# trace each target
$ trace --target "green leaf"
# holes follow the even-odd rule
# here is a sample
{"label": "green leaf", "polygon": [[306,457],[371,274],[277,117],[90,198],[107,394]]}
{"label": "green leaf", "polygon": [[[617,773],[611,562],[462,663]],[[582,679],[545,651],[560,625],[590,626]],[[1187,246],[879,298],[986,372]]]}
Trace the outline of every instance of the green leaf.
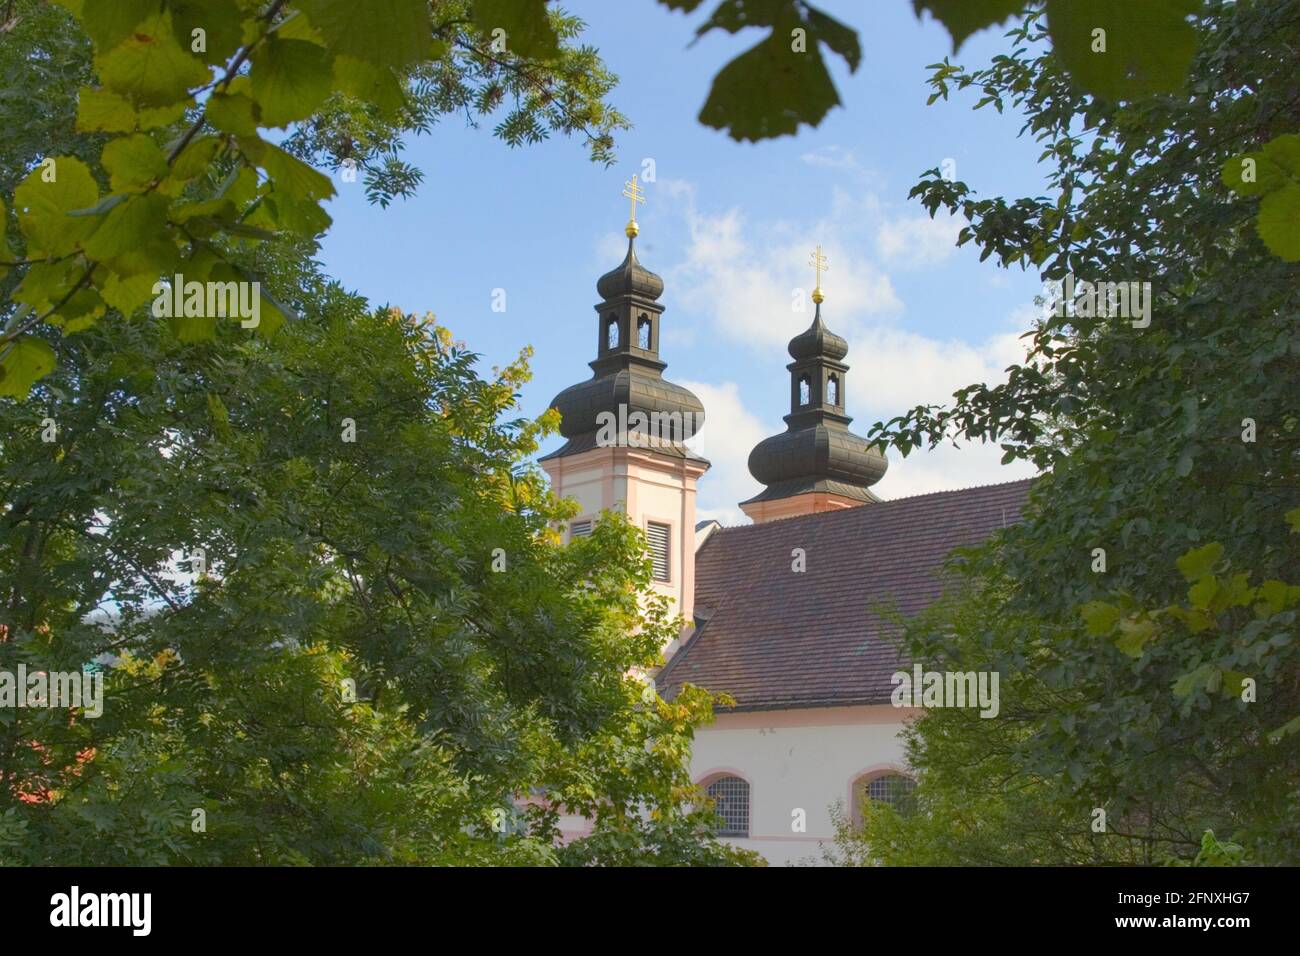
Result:
{"label": "green leaf", "polygon": [[0,357],[0,395],[22,399],[26,398],[33,384],[42,377],[49,374],[55,368],[55,356],[53,350],[44,340],[30,336],[23,336],[10,344]]}
{"label": "green leaf", "polygon": [[[57,256],[73,251],[95,226],[94,220],[68,216],[69,212],[94,205],[98,199],[98,188],[87,167],[79,160],[69,157],[55,157],[51,166],[41,165],[32,171],[15,190],[14,199],[20,227],[27,241],[29,257]],[[52,174],[53,181],[45,181]]]}
{"label": "green leaf", "polygon": [[145,273],[126,277],[111,271],[100,290],[101,296],[108,305],[125,317],[130,317],[145,303],[154,297],[153,289],[157,281],[155,276]]}
{"label": "green leaf", "polygon": [[489,40],[494,39],[493,30],[504,30],[506,50],[519,56],[538,59],[549,59],[558,55],[558,37],[550,23],[545,0],[474,0],[473,15],[476,26]]}
{"label": "green leaf", "polygon": [[110,211],[84,245],[87,254],[97,260],[110,263],[155,240],[166,232],[168,203],[165,197],[153,193],[132,197]]}
{"label": "green leaf", "polygon": [[131,132],[136,126],[136,113],[129,100],[115,93],[83,86],[79,93],[76,127],[79,132]]}
{"label": "green leaf", "polygon": [[212,199],[187,203],[174,207],[170,213],[170,218],[174,223],[181,224],[196,218],[234,219],[237,214],[234,204],[226,197],[217,197]]}
{"label": "green leaf", "polygon": [[177,102],[154,108],[143,108],[138,111],[138,127],[143,131],[171,126],[183,118],[186,111],[195,104],[193,96],[188,96]]}
{"label": "green leaf", "polygon": [[346,55],[339,55],[334,61],[334,79],[339,88],[348,95],[373,103],[386,111],[400,108],[405,103],[405,95],[402,85],[390,67],[377,65]]}
{"label": "green leaf", "polygon": [[308,238],[314,238],[327,230],[333,220],[316,202],[296,199],[277,190],[266,198],[262,208],[266,210],[268,224],[291,231]]}
{"label": "green leaf", "polygon": [[[173,21],[173,33],[179,45],[207,63],[215,65],[223,64],[241,45],[244,27],[243,14],[235,0],[167,0]],[[194,30],[202,30],[203,51],[194,50],[198,42]]]}
{"label": "green leaf", "polygon": [[926,9],[944,25],[952,39],[954,52],[958,52],[966,39],[977,31],[1001,23],[1021,13],[1026,5],[1024,0],[912,0],[918,19]]}
{"label": "green leaf", "polygon": [[788,36],[774,30],[768,38],[731,61],[718,73],[698,118],[703,125],[726,131],[735,140],[753,141],[794,134],[802,122],[816,127],[831,108],[839,104],[839,99],[817,46],[813,44],[804,52],[792,52]]}
{"label": "green leaf", "polygon": [[207,101],[205,114],[208,121],[215,129],[241,136],[255,136],[257,131],[256,105],[253,100],[241,94],[231,94],[215,93]]}
{"label": "green leaf", "polygon": [[1285,180],[1283,171],[1270,159],[1261,152],[1243,154],[1226,160],[1221,170],[1222,181],[1231,189],[1243,196],[1261,196],[1279,187]]}
{"label": "green leaf", "polygon": [[1249,586],[1250,573],[1246,572],[1239,572],[1231,576],[1226,582],[1221,585],[1218,596],[1222,608],[1239,607],[1246,606],[1252,603],[1256,592]]}
{"label": "green leaf", "polygon": [[101,161],[105,169],[110,175],[110,186],[116,192],[127,192],[143,188],[153,181],[167,175],[169,171],[166,156],[153,140],[145,134],[137,134],[113,139],[103,149]]}
{"label": "green leaf", "polygon": [[14,301],[28,305],[37,312],[43,312],[50,308],[67,290],[73,281],[74,264],[69,259],[53,263],[38,262],[29,267],[18,287],[13,292],[11,297]]}
{"label": "green leaf", "polygon": [[1120,619],[1120,610],[1114,606],[1101,601],[1094,601],[1084,604],[1080,609],[1080,613],[1083,618],[1088,633],[1094,636],[1103,637],[1111,634]]}
{"label": "green leaf", "polygon": [[1274,579],[1263,582],[1256,590],[1256,596],[1259,600],[1259,609],[1262,615],[1269,616],[1279,613],[1288,606],[1291,589],[1285,582]]}
{"label": "green leaf", "polygon": [[844,58],[851,72],[855,72],[861,61],[861,47],[857,33],[849,27],[814,7],[807,6],[808,24],[815,39],[826,44],[833,51]]}
{"label": "green leaf", "polygon": [[1191,606],[1196,609],[1201,610],[1209,609],[1220,587],[1218,580],[1213,574],[1206,574],[1196,580],[1194,584],[1188,589],[1188,599]]}
{"label": "green leaf", "polygon": [[1182,622],[1191,634],[1198,634],[1215,627],[1215,617],[1205,610],[1187,609],[1175,605],[1164,609],[1164,613]]}
{"label": "green leaf", "polygon": [[1156,634],[1156,627],[1155,622],[1147,618],[1131,618],[1119,622],[1120,636],[1113,641],[1119,650],[1129,656],[1136,659],[1141,657],[1145,644],[1151,640]]}
{"label": "green leaf", "polygon": [[86,34],[91,38],[98,50],[106,52],[122,43],[135,31],[136,27],[157,12],[159,4],[153,0],[114,0],[107,2],[100,0],[91,0],[79,16]]}
{"label": "green leaf", "polygon": [[176,339],[184,343],[194,343],[215,340],[216,334],[217,316],[172,316],[167,319],[169,327]]}
{"label": "green leaf", "polygon": [[332,84],[331,54],[321,46],[302,40],[283,40],[273,37],[253,54],[250,75],[251,91],[261,110],[262,123],[273,126],[287,126],[290,122],[309,116],[328,97]]}
{"label": "green leaf", "polygon": [[1186,581],[1195,581],[1209,574],[1214,565],[1221,559],[1224,549],[1222,543],[1212,542],[1199,548],[1191,550],[1185,553],[1176,560],[1176,566]]}
{"label": "green leaf", "polygon": [[275,35],[283,39],[304,40],[322,46],[327,46],[326,42],[320,31],[315,28],[307,17],[299,11],[294,11],[275,26]]}
{"label": "green leaf", "polygon": [[51,324],[62,328],[65,335],[81,331],[92,326],[106,310],[106,305],[96,290],[89,287],[84,287],[77,290],[63,302],[59,306],[47,319]]}
{"label": "green leaf", "polygon": [[335,194],[335,187],[328,177],[275,145],[254,137],[240,137],[238,141],[240,148],[251,161],[266,172],[277,188],[294,199],[315,201],[329,198]]}
{"label": "green leaf", "polygon": [[1264,146],[1262,152],[1276,168],[1293,181],[1300,181],[1300,133],[1290,133],[1277,136]]}
{"label": "green leaf", "polygon": [[1197,687],[1209,681],[1211,674],[1218,674],[1217,670],[1213,665],[1203,664],[1192,671],[1181,676],[1175,681],[1172,688],[1174,696],[1180,699],[1185,698],[1195,691]]}
{"label": "green leaf", "polygon": [[202,86],[210,78],[210,69],[179,46],[172,32],[170,15],[163,13],[151,17],[137,27],[125,41],[107,53],[96,57],[96,65],[101,82],[109,90],[131,97],[137,105],[156,107],[166,106],[187,98],[191,88]]}
{"label": "green leaf", "polygon": [[1225,694],[1229,696],[1240,697],[1246,681],[1250,675],[1241,672],[1233,671],[1226,671],[1222,673],[1222,684]]}
{"label": "green leaf", "polygon": [[1300,185],[1290,183],[1268,194],[1261,200],[1256,225],[1259,236],[1270,251],[1285,261],[1292,262],[1300,261]]}
{"label": "green leaf", "polygon": [[1069,71],[1075,84],[1088,92],[1116,100],[1158,92],[1177,92],[1184,86],[1197,43],[1196,31],[1187,18],[1201,7],[1201,0],[1092,0],[1085,4],[1072,0],[1046,0],[1048,30],[1053,42],[1053,51]]}
{"label": "green leaf", "polygon": [[1285,520],[1290,528],[1292,533],[1300,533],[1300,507],[1286,511],[1284,515]]}
{"label": "green leaf", "polygon": [[[298,5],[325,40],[331,51],[356,57],[378,65],[387,65],[399,70],[412,66],[421,61],[427,52],[432,32],[429,20],[427,0],[369,0],[365,4],[351,0],[299,0]],[[511,6],[522,6],[535,0],[512,0]],[[474,5],[476,13],[484,4],[479,0]]]}
{"label": "green leaf", "polygon": [[191,141],[186,146],[171,164],[171,173],[169,178],[182,184],[202,174],[210,168],[223,144],[219,136],[204,136]]}
{"label": "green leaf", "polygon": [[258,335],[269,338],[275,334],[284,324],[288,320],[296,320],[297,316],[292,308],[281,302],[263,289],[260,294],[261,301],[260,310],[260,323],[255,329]]}

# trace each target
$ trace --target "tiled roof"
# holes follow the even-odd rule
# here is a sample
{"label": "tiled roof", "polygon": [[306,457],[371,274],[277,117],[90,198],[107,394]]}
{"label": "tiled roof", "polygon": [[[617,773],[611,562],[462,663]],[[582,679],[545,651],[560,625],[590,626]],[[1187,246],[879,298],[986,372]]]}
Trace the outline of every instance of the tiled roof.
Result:
{"label": "tiled roof", "polygon": [[[978,543],[1003,526],[1017,522],[1032,480],[1021,481],[925,495],[715,531],[696,556],[696,632],[658,675],[657,686],[670,697],[686,682],[733,696],[738,710],[766,710],[887,702],[892,692],[891,674],[910,666],[894,644],[899,627],[876,616],[871,607],[883,604],[909,617],[928,606],[943,591],[942,565],[954,548]],[[793,548],[805,549],[806,572],[792,571]]]}

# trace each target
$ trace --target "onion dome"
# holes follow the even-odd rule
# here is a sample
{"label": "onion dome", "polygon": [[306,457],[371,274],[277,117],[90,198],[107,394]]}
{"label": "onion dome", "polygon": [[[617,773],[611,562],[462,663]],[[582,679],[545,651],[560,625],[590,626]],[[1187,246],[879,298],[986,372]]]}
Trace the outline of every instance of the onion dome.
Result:
{"label": "onion dome", "polygon": [[817,307],[817,314],[811,327],[793,338],[788,345],[788,352],[795,361],[815,358],[821,356],[838,361],[847,355],[848,345],[846,340],[827,329],[820,319],[820,302]]}
{"label": "onion dome", "polygon": [[[602,300],[595,308],[598,314],[597,358],[589,363],[594,376],[559,393],[550,404],[561,414],[560,433],[570,441],[545,459],[574,454],[599,446],[629,444],[635,447],[649,447],[679,457],[698,458],[683,445],[704,423],[704,406],[692,392],[663,378],[666,363],[659,359],[660,319],[664,310],[657,300],[665,287],[662,279],[639,263],[634,248],[636,231],[634,219],[628,224],[628,251],[621,265],[599,278],[596,289]],[[631,433],[638,433],[634,440],[626,440]]]}
{"label": "onion dome", "polygon": [[656,301],[664,290],[664,282],[659,276],[645,268],[639,263],[633,248],[634,241],[630,236],[627,256],[619,266],[600,277],[597,282],[597,293],[606,301],[615,300],[622,296],[634,295]]}
{"label": "onion dome", "polygon": [[879,501],[869,488],[883,477],[888,465],[885,456],[847,428],[853,419],[844,413],[844,387],[848,366],[841,361],[848,352],[847,341],[827,329],[821,317],[822,295],[819,282],[813,297],[817,308],[812,326],[792,339],[788,350],[794,361],[787,366],[791,374],[791,413],[785,416],[786,431],[763,440],[752,451],[747,465],[754,478],[766,486],[764,491],[742,504],[776,500],[816,492],[837,496],[846,504]]}

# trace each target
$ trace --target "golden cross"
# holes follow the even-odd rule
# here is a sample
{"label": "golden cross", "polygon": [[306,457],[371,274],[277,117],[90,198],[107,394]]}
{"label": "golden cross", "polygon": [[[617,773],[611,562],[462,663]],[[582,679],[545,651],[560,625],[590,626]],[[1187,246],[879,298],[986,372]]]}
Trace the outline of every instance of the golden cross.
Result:
{"label": "golden cross", "polygon": [[824,271],[828,271],[827,258],[822,252],[819,243],[815,249],[810,260],[809,265],[814,267],[816,274],[816,283],[812,297],[815,302],[820,304],[824,299],[824,295],[821,288],[821,276]]}
{"label": "golden cross", "polygon": [[630,217],[625,232],[630,237],[636,236],[639,230],[636,220],[636,209],[637,203],[645,204],[644,191],[638,186],[636,174],[626,183],[622,195],[630,199]]}

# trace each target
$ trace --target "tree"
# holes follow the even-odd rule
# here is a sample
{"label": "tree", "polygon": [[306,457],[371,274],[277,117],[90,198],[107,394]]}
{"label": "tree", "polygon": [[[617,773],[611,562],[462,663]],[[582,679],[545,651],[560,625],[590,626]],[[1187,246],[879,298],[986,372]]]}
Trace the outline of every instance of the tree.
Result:
{"label": "tree", "polygon": [[[1296,641],[1297,554],[1295,539],[1300,422],[1293,411],[1300,347],[1295,321],[1300,302],[1300,267],[1273,253],[1256,225],[1259,199],[1232,193],[1220,177],[1226,164],[1261,151],[1295,123],[1294,50],[1300,38],[1300,4],[1209,2],[1199,23],[1196,58],[1185,91],[1121,104],[1079,93],[1044,48],[1044,31],[1036,15],[1012,32],[1013,50],[979,71],[941,63],[931,79],[937,96],[978,89],[984,105],[1019,107],[1053,170],[1049,197],[988,199],[932,170],[912,191],[933,213],[943,207],[970,222],[959,237],[1006,266],[1037,267],[1046,280],[1125,283],[1148,283],[1150,314],[1086,295],[1050,309],[1027,337],[1030,353],[1001,386],[973,385],[957,392],[950,406],[922,406],[872,429],[872,437],[903,452],[947,441],[998,441],[1007,460],[1026,459],[1042,468],[1025,522],[1008,530],[963,572],[972,594],[999,594],[1005,620],[951,643],[919,627],[908,638],[920,660],[972,656],[1054,702],[1026,717],[1023,735],[1005,750],[1022,779],[1047,784],[1046,808],[1073,807],[1075,833],[1089,833],[1079,808],[1105,808],[1111,820],[1140,821],[1143,859],[1193,858],[1207,828],[1242,846],[1249,859],[1264,863],[1300,860],[1300,733],[1300,642]],[[965,726],[962,746],[999,764],[1006,733],[981,746],[976,723],[928,713],[917,727],[926,762],[947,761],[939,729]],[[1025,848],[1034,846],[1027,822],[1019,832]]]}
{"label": "tree", "polygon": [[[541,790],[553,806],[596,809],[598,838],[636,823],[650,841],[663,829],[692,834],[691,858],[729,859],[703,832],[708,818],[694,808],[686,760],[691,730],[709,711],[703,694],[667,705],[628,673],[654,663],[669,623],[661,601],[642,612],[650,574],[636,529],[611,520],[575,547],[562,547],[552,527],[572,507],[550,500],[539,472],[523,465],[543,427],[537,422],[505,420],[526,369],[517,364],[484,381],[444,331],[393,312],[365,313],[356,299],[320,282],[295,301],[305,316],[268,343],[241,341],[233,328],[201,343],[178,342],[162,320],[92,330],[62,343],[60,367],[45,382],[46,399],[3,409],[5,515],[0,531],[4,610],[3,670],[78,671],[91,660],[106,666],[103,717],[48,709],[0,711],[1,802],[24,837],[6,853],[25,862],[458,862],[556,859],[549,840],[530,832],[498,837],[515,794]],[[191,831],[195,811],[202,811],[206,830]]]}
{"label": "tree", "polygon": [[[1117,100],[1158,91],[1175,91],[1182,85],[1195,47],[1195,33],[1188,18],[1200,11],[1200,0],[1145,0],[1141,3],[1104,0],[912,0],[918,18],[927,12],[945,26],[957,51],[971,34],[1015,18],[1027,10],[1044,15],[1057,62],[1082,90]],[[759,140],[796,133],[802,123],[816,127],[840,99],[822,56],[821,45],[840,56],[854,73],[863,57],[856,32],[806,0],[721,0],[697,30],[697,37],[719,28],[733,34],[750,27],[769,30],[765,39],[727,64],[717,75],[698,118],[702,124],[723,130],[736,140]],[[665,7],[690,13],[702,6],[704,0],[659,0]]]}
{"label": "tree", "polygon": [[[594,161],[612,162],[612,133],[628,124],[604,99],[615,81],[592,48],[573,45],[582,24],[537,4],[541,22],[527,18],[511,3],[407,0],[362,6],[338,0],[133,0],[85,5],[83,0],[60,0],[67,12],[37,0],[18,2],[5,48],[6,76],[25,76],[42,120],[63,111],[62,90],[78,84],[74,122],[44,136],[49,126],[38,121],[10,144],[5,170],[22,172],[21,182],[0,181],[0,278],[12,267],[19,281],[8,289],[15,306],[0,337],[0,394],[20,397],[53,367],[53,354],[35,330],[49,326],[76,333],[110,315],[112,323],[131,316],[154,297],[158,278],[183,272],[191,281],[252,282],[224,252],[231,242],[315,240],[331,223],[320,204],[335,193],[334,183],[308,161],[364,178],[370,200],[383,204],[413,191],[421,174],[397,157],[403,134],[427,131],[441,115],[462,112],[472,118],[501,117],[494,132],[512,146],[538,141],[552,132],[584,136]],[[284,305],[263,297],[259,332],[270,333],[284,320]],[[2,120],[6,131],[30,126],[24,99],[15,98]],[[283,142],[273,142],[267,129],[292,129]],[[193,326],[193,335],[209,335],[210,323]],[[8,229],[8,209],[14,210],[18,230]]]}
{"label": "tree", "polygon": [[[217,238],[264,240],[287,234],[313,239],[330,224],[321,204],[335,189],[305,158],[364,179],[369,198],[383,205],[416,189],[422,173],[399,158],[403,133],[425,131],[443,114],[493,115],[514,99],[494,131],[512,145],[538,141],[553,131],[585,136],[593,159],[612,162],[613,134],[627,121],[603,101],[615,81],[590,47],[574,47],[581,25],[538,0],[389,0],[366,8],[337,0],[136,0],[86,6],[85,0],[57,0],[73,14],[94,47],[36,67],[47,78],[61,66],[83,73],[76,127],[107,139],[79,155],[53,152],[40,141],[40,163],[7,198],[16,210],[22,249],[10,249],[5,209],[0,212],[0,272],[15,265],[24,272],[12,298],[19,308],[0,334],[0,395],[21,396],[53,366],[53,356],[41,338],[27,334],[47,323],[76,332],[110,313],[128,316],[147,301],[155,281],[186,263],[195,281],[246,281],[220,253]],[[821,56],[823,43],[855,70],[862,56],[856,33],[805,0],[723,0],[697,32],[767,28],[768,37],[719,71],[699,119],[740,139],[758,140],[796,132],[802,123],[817,125],[840,100]],[[1198,0],[1152,0],[1140,5],[1098,0],[1082,15],[1073,0],[1045,0],[1042,7],[1059,62],[1082,88],[1114,99],[1178,87],[1191,56]],[[913,0],[918,16],[927,10],[946,25],[957,46],[973,32],[1016,16],[1025,0]],[[1261,223],[1288,254],[1298,256],[1281,225],[1300,211],[1300,179],[1272,176]],[[67,33],[69,25],[35,0],[24,0],[6,25]],[[1269,168],[1290,169],[1289,148],[1267,154]],[[694,11],[703,0],[660,0],[672,10]],[[268,329],[283,320],[282,307],[267,299]],[[282,144],[263,136],[265,128],[291,129]]]}
{"label": "tree", "polygon": [[[315,226],[266,236],[255,222],[268,203],[287,211],[273,179],[259,180],[238,218],[193,232],[213,209],[177,222],[188,274],[257,276],[264,299],[294,320],[250,333],[237,322],[122,307],[116,320],[36,325],[10,343],[39,342],[56,360],[21,401],[0,399],[0,673],[102,671],[107,695],[100,718],[80,709],[0,708],[0,861],[26,863],[508,863],[750,863],[711,837],[711,817],[688,778],[689,739],[710,711],[711,697],[697,693],[666,704],[631,675],[654,664],[672,623],[653,594],[641,535],[613,517],[573,547],[561,547],[554,529],[571,508],[552,500],[529,457],[551,422],[515,418],[516,389],[528,374],[523,358],[489,380],[475,372],[475,356],[434,323],[371,306],[329,281],[311,261]],[[117,162],[140,141],[74,129],[74,92],[91,60],[83,38],[62,10],[28,4],[0,56],[45,64],[39,125],[72,157],[53,182],[77,188],[77,163],[97,189],[132,168]],[[193,189],[251,186],[247,155],[219,146],[189,181]],[[560,850],[554,843],[561,812],[590,816],[595,833]],[[20,291],[43,266],[88,261],[83,250],[17,265]],[[19,168],[34,165],[42,134],[4,141]],[[63,243],[67,216],[48,216],[33,234],[39,242]],[[112,208],[163,190],[161,174]],[[182,138],[199,123],[188,116],[174,130]],[[301,185],[293,157],[279,169]],[[179,205],[210,202],[185,193]],[[27,320],[11,310],[11,331]]]}

